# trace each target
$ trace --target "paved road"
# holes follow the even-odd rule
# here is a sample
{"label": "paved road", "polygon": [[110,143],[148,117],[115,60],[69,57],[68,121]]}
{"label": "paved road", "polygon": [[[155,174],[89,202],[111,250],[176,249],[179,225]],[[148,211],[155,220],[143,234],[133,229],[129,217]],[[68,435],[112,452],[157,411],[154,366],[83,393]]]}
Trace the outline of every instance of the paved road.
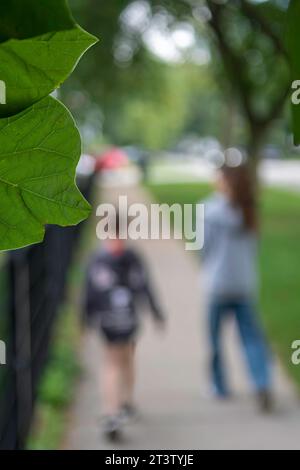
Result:
{"label": "paved road", "polygon": [[[125,441],[118,449],[300,449],[300,407],[293,388],[277,365],[275,366],[277,406],[276,414],[263,418],[256,410],[245,371],[233,325],[227,324],[228,334],[226,351],[236,398],[228,403],[219,403],[212,400],[207,392],[205,320],[201,307],[201,294],[199,287],[197,257],[184,251],[181,241],[149,241],[136,244],[148,261],[160,292],[162,302],[169,316],[169,328],[164,336],[158,334],[147,320],[138,350],[138,377],[137,400],[141,413],[139,421],[128,427]],[[82,360],[84,371],[70,415],[70,424],[64,447],[68,449],[113,449],[102,439],[97,421],[102,409],[98,394],[98,371],[101,361],[101,352],[97,338],[89,334],[84,338],[82,348]],[[127,193],[131,201],[147,200],[147,196],[140,189],[128,188],[122,190],[122,194]],[[105,201],[116,197],[116,191],[106,189]]]}

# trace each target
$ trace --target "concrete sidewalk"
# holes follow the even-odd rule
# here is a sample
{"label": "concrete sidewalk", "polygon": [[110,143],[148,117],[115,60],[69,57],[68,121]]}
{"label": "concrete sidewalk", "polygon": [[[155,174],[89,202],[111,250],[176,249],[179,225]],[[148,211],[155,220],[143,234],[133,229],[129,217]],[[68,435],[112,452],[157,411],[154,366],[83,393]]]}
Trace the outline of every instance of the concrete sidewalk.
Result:
{"label": "concrete sidewalk", "polygon": [[[138,349],[138,370],[137,403],[141,411],[140,419],[128,427],[125,441],[118,449],[300,449],[300,406],[293,388],[277,364],[275,368],[275,390],[278,410],[272,416],[264,417],[258,414],[250,390],[248,378],[245,374],[243,361],[233,325],[227,324],[226,347],[230,373],[236,397],[232,402],[221,403],[212,400],[209,395],[206,369],[207,355],[205,315],[201,311],[201,297],[197,257],[185,251],[181,241],[150,241],[136,242],[136,246],[148,261],[151,273],[169,319],[167,332],[159,335],[147,319]],[[64,448],[69,449],[113,449],[102,438],[99,426],[100,407],[98,376],[101,361],[101,352],[98,338],[88,333],[84,339],[81,355],[84,371],[70,415],[70,425]],[[130,202],[148,202],[148,195],[138,188],[122,188],[121,193],[127,194]],[[106,189],[103,201],[117,200],[116,190]]]}

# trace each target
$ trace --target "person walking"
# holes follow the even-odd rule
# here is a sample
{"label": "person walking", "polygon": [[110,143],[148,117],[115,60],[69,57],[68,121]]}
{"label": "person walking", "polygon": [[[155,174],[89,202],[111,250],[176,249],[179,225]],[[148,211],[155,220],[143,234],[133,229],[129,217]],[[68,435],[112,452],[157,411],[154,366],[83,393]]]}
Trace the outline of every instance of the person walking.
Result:
{"label": "person walking", "polygon": [[255,388],[257,401],[260,409],[265,412],[271,411],[272,405],[271,382],[271,359],[263,332],[257,314],[257,303],[258,281],[257,270],[258,220],[254,186],[249,168],[245,164],[234,168],[225,165],[217,172],[216,189],[214,194],[204,202],[205,211],[204,222],[204,246],[201,253],[204,282],[206,287],[210,346],[211,350],[210,371],[214,394],[220,398],[226,398],[230,396],[230,390],[227,380],[221,344],[222,326],[227,315],[233,315],[237,325],[250,374]]}
{"label": "person walking", "polygon": [[87,270],[85,294],[85,313],[88,324],[98,330],[103,338],[103,362],[101,366],[101,386],[103,394],[103,406],[104,410],[103,429],[105,436],[112,441],[120,438],[122,433],[122,423],[135,415],[134,398],[135,372],[135,353],[140,321],[139,317],[140,301],[147,301],[155,321],[160,329],[165,325],[165,318],[155,296],[150,283],[145,264],[139,255],[132,249],[127,247],[125,240],[121,240],[119,236],[119,217],[117,214],[116,234],[102,243],[100,250],[93,255]]}

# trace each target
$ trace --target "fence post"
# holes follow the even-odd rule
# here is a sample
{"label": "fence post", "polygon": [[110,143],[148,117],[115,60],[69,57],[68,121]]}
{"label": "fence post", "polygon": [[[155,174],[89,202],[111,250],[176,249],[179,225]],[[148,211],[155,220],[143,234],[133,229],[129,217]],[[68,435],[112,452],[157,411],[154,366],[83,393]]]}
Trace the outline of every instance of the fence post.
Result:
{"label": "fence post", "polygon": [[23,448],[25,437],[27,436],[29,424],[31,419],[33,402],[32,389],[31,364],[31,318],[29,288],[29,272],[27,256],[27,250],[14,253],[12,258],[13,266],[13,277],[14,285],[13,290],[15,337],[15,357],[16,379],[17,415],[17,444],[19,449]]}

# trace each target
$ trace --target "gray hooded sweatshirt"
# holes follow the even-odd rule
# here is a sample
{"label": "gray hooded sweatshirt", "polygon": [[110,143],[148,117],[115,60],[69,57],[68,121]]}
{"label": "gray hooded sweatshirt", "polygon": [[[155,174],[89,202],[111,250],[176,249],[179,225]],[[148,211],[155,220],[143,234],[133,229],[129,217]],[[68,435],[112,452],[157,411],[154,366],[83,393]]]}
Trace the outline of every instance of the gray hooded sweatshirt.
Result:
{"label": "gray hooded sweatshirt", "polygon": [[241,210],[232,206],[228,198],[220,193],[215,193],[213,196],[203,202],[205,210],[204,223],[204,247],[200,252],[202,263],[205,288],[209,300],[240,299],[251,299],[256,296],[257,290],[257,272],[256,268],[257,248],[257,237],[255,233],[245,228],[243,222],[243,216]]}

